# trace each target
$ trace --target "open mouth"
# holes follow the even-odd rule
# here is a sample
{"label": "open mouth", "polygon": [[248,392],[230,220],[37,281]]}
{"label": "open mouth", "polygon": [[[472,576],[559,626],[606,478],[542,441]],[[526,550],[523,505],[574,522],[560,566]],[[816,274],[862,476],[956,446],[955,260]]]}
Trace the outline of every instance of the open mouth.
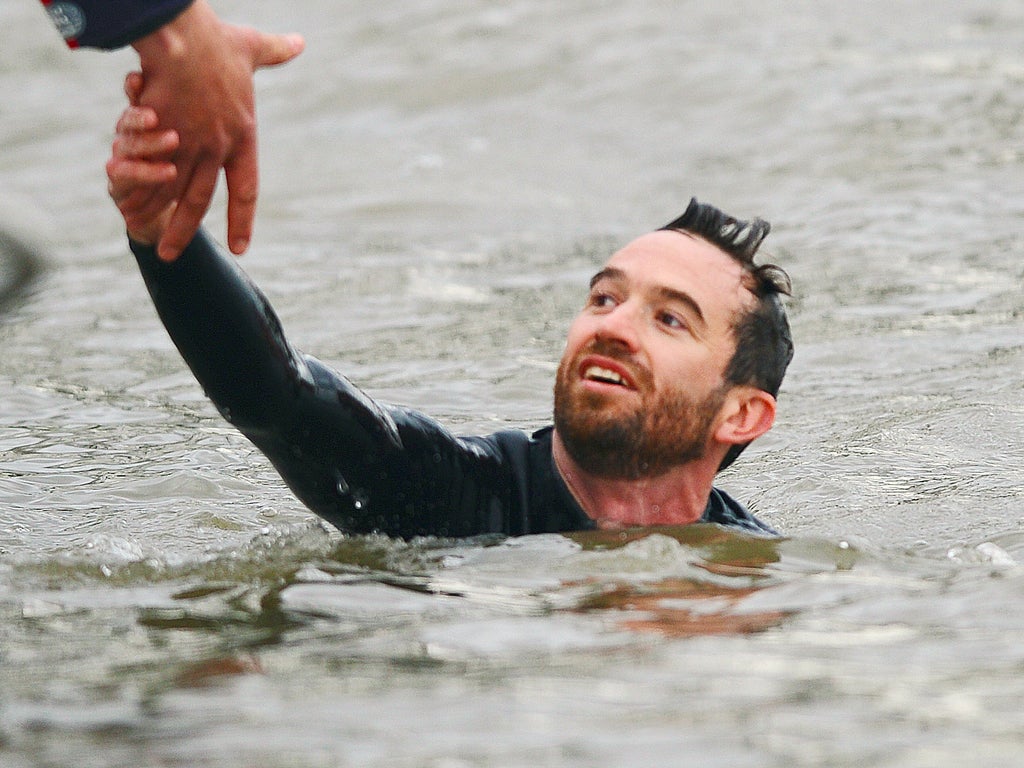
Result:
{"label": "open mouth", "polygon": [[625,369],[611,361],[606,359],[599,360],[592,357],[588,360],[584,360],[580,368],[582,381],[616,386],[628,389],[635,389],[634,383]]}
{"label": "open mouth", "polygon": [[621,375],[612,370],[595,365],[591,365],[584,370],[583,378],[590,381],[596,381],[618,385],[622,386],[626,386],[626,381]]}

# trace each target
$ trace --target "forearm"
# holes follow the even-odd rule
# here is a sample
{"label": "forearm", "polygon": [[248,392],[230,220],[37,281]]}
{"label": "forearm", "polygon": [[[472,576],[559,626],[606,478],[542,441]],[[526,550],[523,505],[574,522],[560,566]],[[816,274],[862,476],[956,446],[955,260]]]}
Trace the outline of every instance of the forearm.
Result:
{"label": "forearm", "polygon": [[298,395],[298,390],[312,386],[301,357],[286,340],[277,317],[266,298],[232,260],[224,254],[201,229],[181,256],[172,263],[160,261],[153,246],[131,242],[131,248],[158,313],[176,346],[208,396],[228,420],[247,433],[272,428],[276,415],[286,411],[285,404]]}
{"label": "forearm", "polygon": [[89,47],[108,49],[119,48],[144,38],[175,19],[192,4],[193,0],[78,0],[74,3],[65,3],[54,0],[41,0],[56,27],[70,48]]}

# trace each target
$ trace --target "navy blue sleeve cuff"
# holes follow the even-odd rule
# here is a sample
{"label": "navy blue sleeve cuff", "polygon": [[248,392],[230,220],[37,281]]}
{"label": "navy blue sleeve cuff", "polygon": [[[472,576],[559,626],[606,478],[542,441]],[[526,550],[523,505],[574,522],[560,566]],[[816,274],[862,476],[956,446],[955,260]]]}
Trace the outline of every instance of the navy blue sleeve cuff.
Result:
{"label": "navy blue sleeve cuff", "polygon": [[120,48],[155,31],[174,19],[191,4],[193,0],[41,0],[55,26],[71,48],[86,47],[109,49]]}

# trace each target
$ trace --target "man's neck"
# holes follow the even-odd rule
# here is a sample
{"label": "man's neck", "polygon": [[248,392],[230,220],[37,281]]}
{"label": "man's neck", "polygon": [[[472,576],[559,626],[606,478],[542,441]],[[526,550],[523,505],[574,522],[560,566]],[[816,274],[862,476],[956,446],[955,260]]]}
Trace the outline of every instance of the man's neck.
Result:
{"label": "man's neck", "polygon": [[556,429],[551,439],[555,464],[563,480],[586,514],[594,520],[600,528],[614,528],[659,525],[684,525],[699,521],[706,508],[717,466],[714,461],[701,460],[681,465],[658,477],[633,480],[611,479],[593,475],[582,468],[571,458]]}

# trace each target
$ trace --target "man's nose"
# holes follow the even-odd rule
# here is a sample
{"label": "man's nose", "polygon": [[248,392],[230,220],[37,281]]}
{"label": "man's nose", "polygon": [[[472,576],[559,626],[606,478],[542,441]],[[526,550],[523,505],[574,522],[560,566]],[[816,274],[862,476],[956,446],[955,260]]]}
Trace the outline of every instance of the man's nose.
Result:
{"label": "man's nose", "polygon": [[632,303],[628,301],[618,305],[608,312],[600,316],[595,334],[599,339],[620,344],[631,352],[636,351],[638,344],[638,332],[640,320],[638,308]]}

